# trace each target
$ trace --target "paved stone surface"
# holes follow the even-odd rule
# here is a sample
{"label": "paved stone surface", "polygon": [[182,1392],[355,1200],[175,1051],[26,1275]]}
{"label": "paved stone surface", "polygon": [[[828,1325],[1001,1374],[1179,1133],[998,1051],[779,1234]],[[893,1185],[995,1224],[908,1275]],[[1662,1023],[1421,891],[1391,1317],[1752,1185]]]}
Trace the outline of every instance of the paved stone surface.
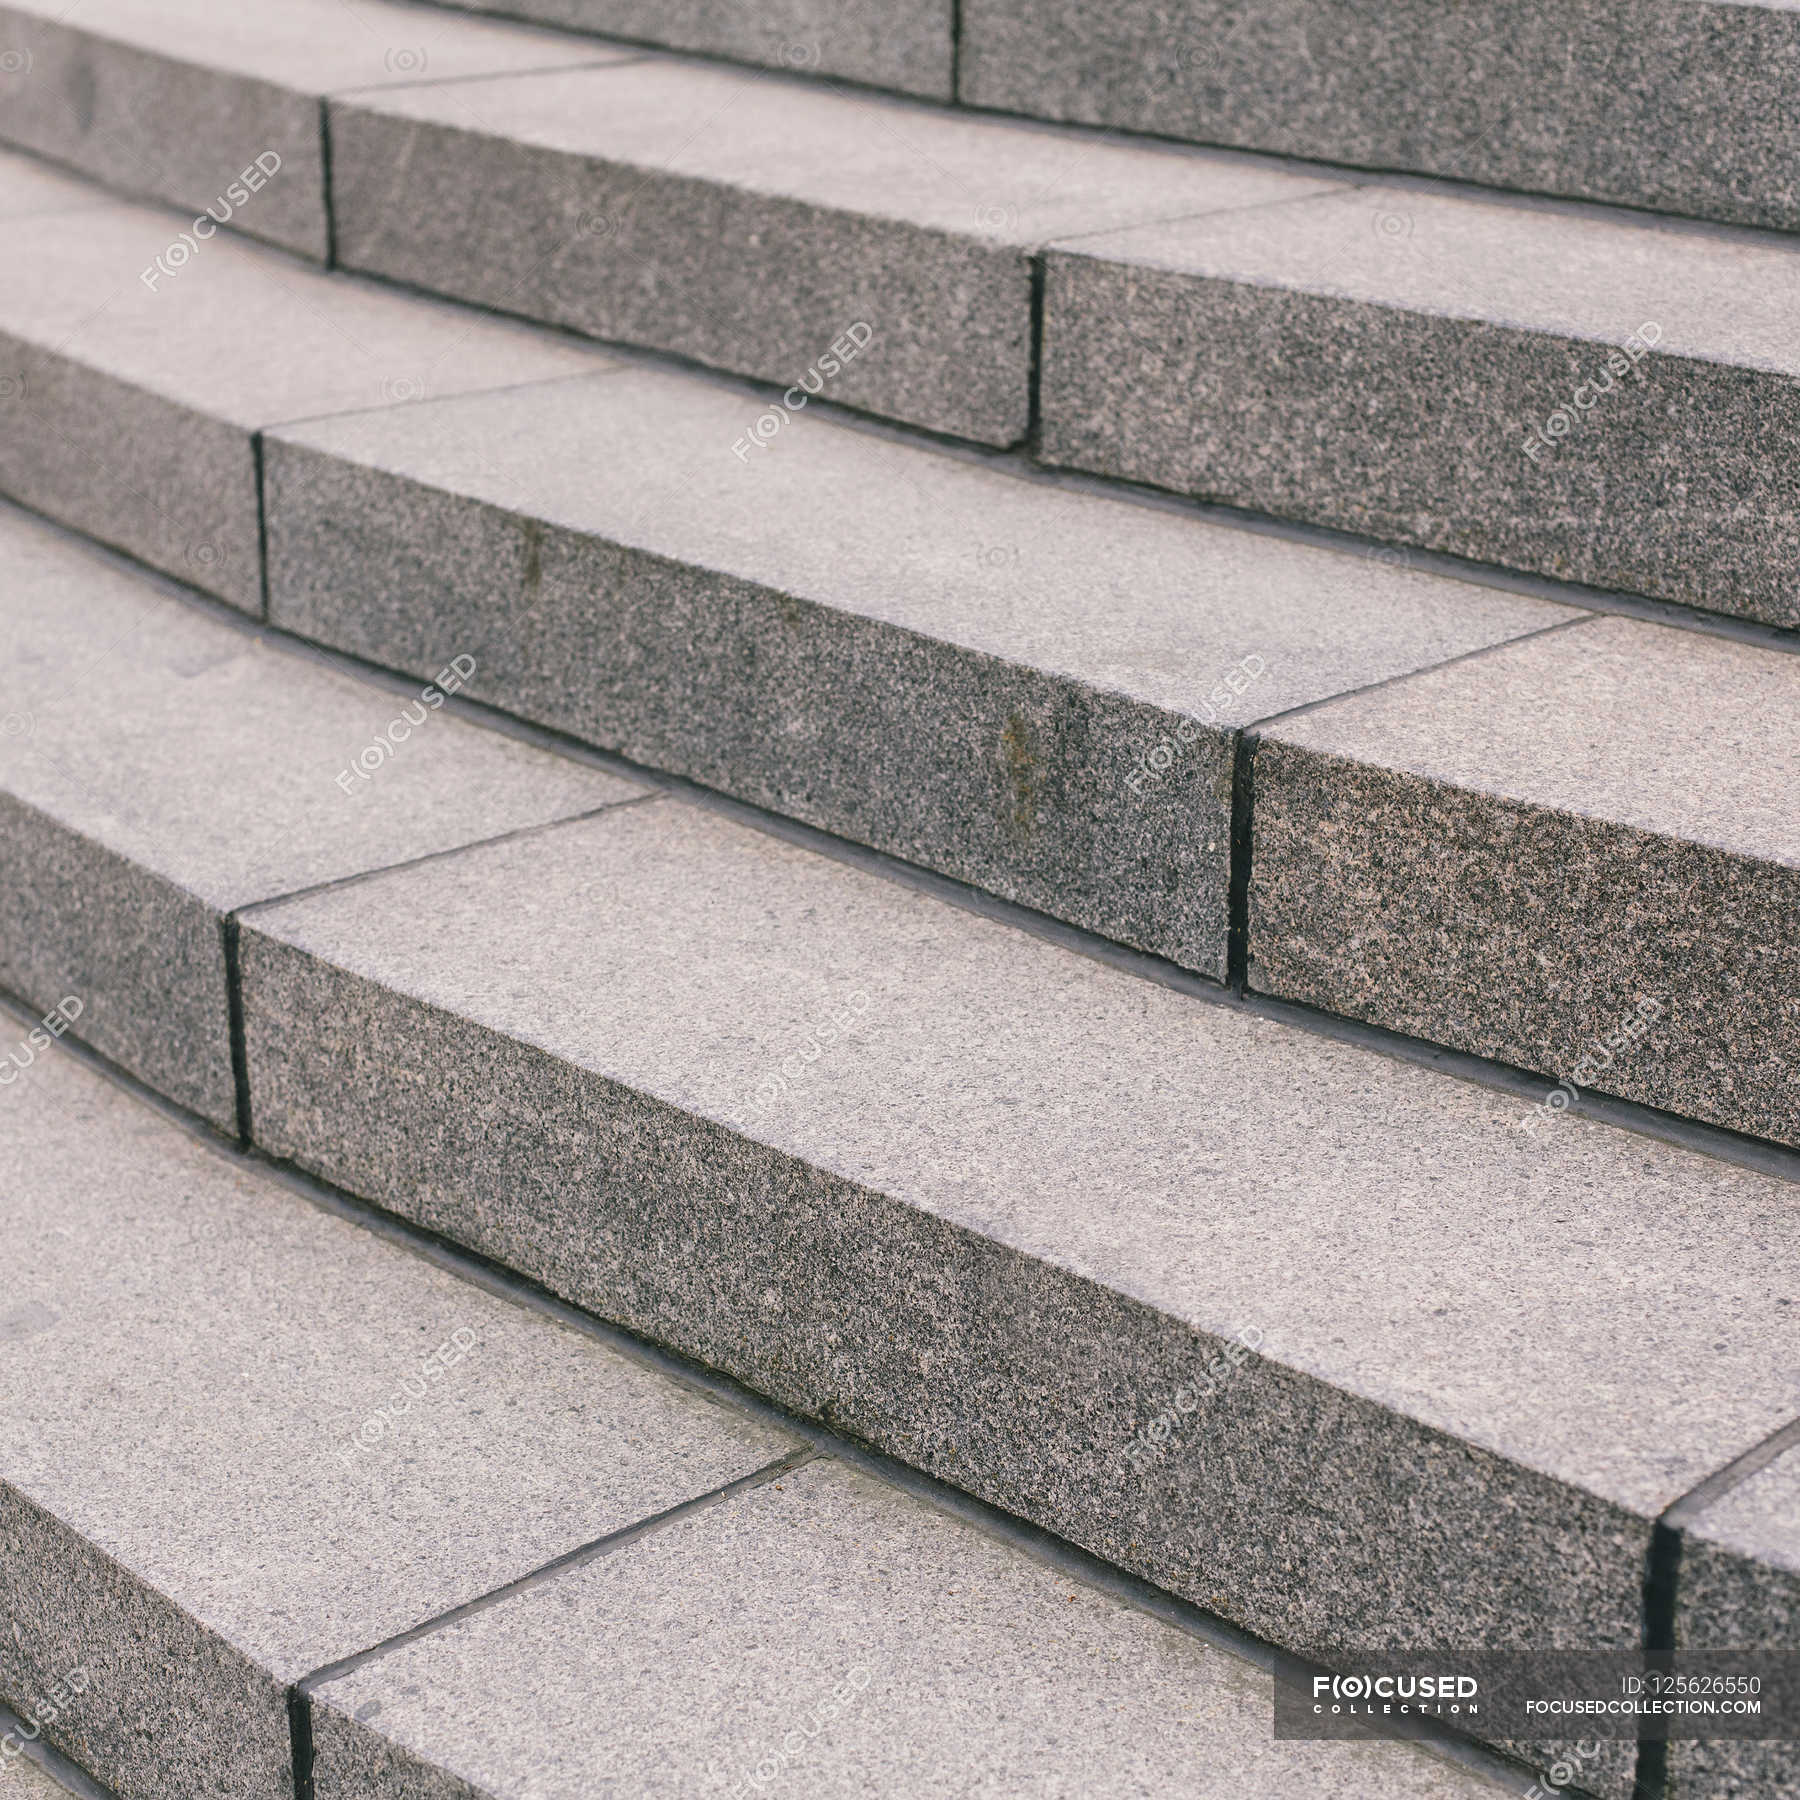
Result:
{"label": "paved stone surface", "polygon": [[838,77],[945,101],[953,97],[952,7],[949,0],[773,0],[750,9],[733,0],[553,0],[487,0],[478,10],[531,19],[542,23],[682,49],[716,53],[740,62]]}
{"label": "paved stone surface", "polygon": [[1230,210],[1331,190],[1332,184],[1183,150],[1106,144],[1052,129],[948,114],[872,95],[833,94],[815,84],[651,58],[623,66],[379,93],[332,105],[334,203],[340,261],[440,292],[785,384],[809,380],[834,401],[989,443],[1012,443],[1026,434],[1030,367],[1031,249],[1051,238],[1172,215]]}
{"label": "paved stone surface", "polygon": [[12,1757],[0,1752],[0,1794],[7,1800],[68,1800],[70,1790],[49,1776],[41,1766],[27,1755]]}
{"label": "paved stone surface", "polygon": [[[628,784],[461,723],[410,693],[363,684],[292,652],[281,651],[7,508],[0,523],[0,818],[0,985],[42,1009],[73,997],[75,1031],[156,1088],[224,1126],[235,1119],[221,920],[236,906],[587,810],[634,794]],[[398,740],[373,753],[369,746],[399,717]],[[439,669],[463,651],[448,645]]]}
{"label": "paved stone surface", "polygon": [[[422,667],[449,635],[479,659],[471,691],[507,709],[965,880],[1222,978],[1225,972],[1233,740],[1244,723],[1570,616],[1539,602],[1032,482],[795,414],[764,444],[745,395],[692,377],[633,370],[428,407],[325,421],[269,437],[265,454],[272,619],[389,667]],[[770,519],[831,520],[830,530],[768,530]]]}
{"label": "paved stone surface", "polygon": [[[586,371],[603,365],[594,354],[517,326],[344,278],[311,273],[272,253],[216,237],[184,266],[148,285],[141,278],[173,240],[179,221],[156,209],[116,206],[12,222],[0,271],[0,490],[249,611],[261,609],[256,431],[278,422]],[[0,192],[29,201],[39,185],[10,160],[0,171]]]}
{"label": "paved stone surface", "polygon": [[1800,1410],[1791,1187],[1575,1118],[1536,1144],[1517,1128],[1524,1103],[1157,987],[667,799],[250,915],[242,939],[250,1077],[259,1141],[344,1185],[1282,1642],[1636,1642],[1649,1523],[1670,1501]]}
{"label": "paved stone surface", "polygon": [[0,1637],[0,1694],[25,1705],[80,1668],[88,1678],[48,1730],[60,1748],[123,1795],[291,1797],[285,1685],[513,1580],[568,1551],[771,1463],[794,1447],[782,1436],[535,1314],[524,1312],[313,1208],[264,1174],[211,1151],[63,1053],[33,1066],[0,1098],[0,1141],[10,1176],[1,1202],[11,1271],[0,1313],[0,1401],[9,1420],[0,1486],[0,1565],[12,1628]]}
{"label": "paved stone surface", "polygon": [[1357,166],[1415,170],[1520,190],[1566,194],[1785,229],[1800,226],[1799,137],[1789,98],[1800,75],[1800,16],[1784,1],[1721,6],[1689,0],[1594,0],[1551,8],[1520,0],[1448,7],[1421,0],[1371,7],[1356,0],[1272,0],[1249,11],[1222,0],[1121,0],[1102,9],[1067,0],[963,0],[960,66],[962,97],[977,105],[1280,152]]}
{"label": "paved stone surface", "polygon": [[[1683,1526],[1678,1578],[1676,1627],[1679,1646],[1737,1648],[1764,1646],[1781,1657],[1792,1656],[1793,1622],[1800,1609],[1800,1456],[1790,1451],[1701,1511]],[[1676,1742],[1670,1746],[1671,1800],[1690,1800],[1690,1796],[1779,1794],[1800,1790],[1800,1745],[1778,1742]]]}
{"label": "paved stone surface", "polygon": [[9,0],[0,9],[0,136],[127,192],[172,203],[323,262],[330,254],[320,107],[327,93],[607,60],[619,53],[546,33],[383,0],[263,0],[249,8],[220,7],[211,0],[84,0],[74,9],[57,0]]}
{"label": "paved stone surface", "polygon": [[1800,354],[1788,325],[1800,296],[1800,248],[1397,189],[1371,189],[1237,214],[1227,225],[1194,219],[1086,240],[1047,258],[1042,440],[1047,459],[1492,562],[1792,626],[1800,622],[1800,510],[1790,446],[1800,428]]}
{"label": "paved stone surface", "polygon": [[12,220],[38,214],[61,213],[108,203],[111,198],[104,189],[66,175],[30,156],[0,150],[0,219]]}
{"label": "paved stone surface", "polygon": [[[817,1797],[1014,1795],[1306,1800],[1325,1792],[1384,1792],[1419,1800],[1475,1800],[1502,1790],[1400,1744],[1273,1743],[1269,1679],[1248,1664],[1104,1597],[920,1502],[834,1462],[814,1462],[776,1484],[751,1489],[319,1689],[314,1711],[318,1800],[386,1793],[653,1797],[783,1790]],[[449,1776],[428,1790],[416,1782],[426,1767]]]}
{"label": "paved stone surface", "polygon": [[[1756,1135],[1800,1144],[1800,657],[1613,617],[1589,621],[1276,724],[1255,752],[1250,902],[1251,983],[1260,988]],[[1622,1028],[1649,1016],[1648,1033]]]}

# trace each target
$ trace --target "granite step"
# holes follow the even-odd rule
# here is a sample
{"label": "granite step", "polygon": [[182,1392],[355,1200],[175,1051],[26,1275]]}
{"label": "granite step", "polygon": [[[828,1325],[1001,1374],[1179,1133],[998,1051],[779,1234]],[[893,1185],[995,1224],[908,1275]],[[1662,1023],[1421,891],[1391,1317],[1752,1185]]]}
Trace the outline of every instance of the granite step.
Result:
{"label": "granite step", "polygon": [[[1528,1101],[1160,986],[676,800],[664,798],[247,914],[240,938],[248,1075],[259,1144],[570,1299],[1294,1650],[1380,1645],[1635,1646],[1655,1522],[1695,1486],[1800,1415],[1790,1183],[1575,1116],[1534,1143],[1518,1126]],[[1602,1792],[1630,1790],[1629,1746],[1607,1767]],[[1629,1272],[1595,1271],[1596,1247],[1624,1243]]]}
{"label": "granite step", "polygon": [[767,410],[732,386],[653,368],[633,369],[274,430],[263,439],[270,620],[387,668],[431,670],[450,641],[477,659],[467,692],[526,719],[927,867],[1222,980],[1228,971],[1234,760],[1244,725],[1582,615],[1549,603],[1035,480],[809,415]]}
{"label": "granite step", "polygon": [[734,0],[468,0],[470,10],[672,49],[707,53],[745,64],[847,80],[946,102],[954,97],[956,0],[764,0],[752,9]]}
{"label": "granite step", "polygon": [[48,1040],[71,1030],[127,1070],[225,1130],[243,1126],[234,1074],[229,973],[236,907],[628,800],[641,791],[620,780],[480,729],[442,709],[477,664],[451,644],[426,686],[357,681],[4,505],[0,509],[0,887],[0,986],[41,1015],[37,1032],[4,1055],[0,1080],[15,1082]]}
{"label": "granite step", "polygon": [[[0,137],[116,188],[191,210],[186,231],[205,246],[219,223],[318,261],[330,260],[330,219],[323,109],[327,96],[423,81],[456,81],[480,75],[606,61],[626,53],[563,36],[385,0],[261,0],[252,8],[219,7],[210,0],[85,0],[76,8],[55,0],[7,0],[0,7]],[[178,267],[198,249],[171,232],[167,259]]]}
{"label": "granite step", "polygon": [[[710,1385],[681,1380],[641,1351],[472,1281],[315,1203],[262,1165],[209,1144],[62,1050],[32,1066],[0,1106],[10,1280],[0,1320],[0,1399],[9,1422],[0,1465],[0,1700],[122,1800],[403,1800],[423,1794],[510,1800],[757,1790],[796,1765],[812,1794],[1013,1792],[1295,1800],[1367,1786],[1411,1800],[1475,1800],[1507,1789],[1407,1744],[1272,1743],[1269,1677],[1254,1664],[898,1487]],[[0,1793],[38,1800],[61,1794],[31,1761],[0,1754]]]}
{"label": "granite step", "polygon": [[1800,243],[1400,188],[1365,188],[1211,220],[1179,220],[1057,245],[1046,255],[1040,449],[1046,460],[1379,538],[1792,628],[1800,623],[1800,520],[1792,446],[1800,434],[1800,357],[1790,325],[1800,296]]}
{"label": "granite step", "polygon": [[1263,207],[1332,190],[1340,184],[1200,151],[1116,142],[716,66],[649,57],[618,65],[368,93],[329,107],[337,257],[346,266],[619,342],[650,347],[933,430],[999,446],[1024,441],[1032,420],[1035,253],[1050,240],[1172,217]]}
{"label": "granite step", "polygon": [[961,0],[959,98],[976,106],[1312,158],[1364,168],[1400,170],[1786,230],[1800,229],[1800,138],[1790,99],[1800,78],[1800,15],[1782,0],[1719,5],[1702,0],[1579,0],[1548,7],[1535,0],[1484,0],[1447,7],[1430,0],[1288,0],[1249,9],[1220,0],[1116,0],[1102,8],[1074,0]]}
{"label": "granite step", "polygon": [[0,267],[0,491],[253,613],[262,607],[259,432],[271,425],[339,411],[401,405],[424,396],[568,375],[606,366],[595,354],[546,334],[341,276],[329,276],[220,233],[169,275],[156,267],[181,221],[158,208],[93,203],[103,192],[11,155],[0,157],[0,214],[8,214],[9,255]]}
{"label": "granite step", "polygon": [[1528,1117],[1528,1136],[1553,1134],[1574,1093],[1588,1088],[1800,1147],[1800,656],[1618,617],[1594,618],[1278,722],[1256,736],[1250,772],[1248,977],[1252,987],[1562,1078],[1567,1084]]}

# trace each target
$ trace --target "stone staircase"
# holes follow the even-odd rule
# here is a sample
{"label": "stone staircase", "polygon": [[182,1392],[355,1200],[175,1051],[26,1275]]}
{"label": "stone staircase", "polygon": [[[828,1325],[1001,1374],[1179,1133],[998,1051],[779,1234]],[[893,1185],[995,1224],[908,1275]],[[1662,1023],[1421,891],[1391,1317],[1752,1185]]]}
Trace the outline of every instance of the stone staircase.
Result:
{"label": "stone staircase", "polygon": [[1782,5],[1217,5],[520,0],[506,19],[371,0],[12,0],[0,25],[0,1039],[10,1278],[1,1294],[0,1797],[66,1788],[136,1800],[567,1800],[634,1795],[1587,1795],[1652,1800],[1800,1794],[1800,1750],[1779,1741],[1274,1740],[1270,1661],[1402,1650],[1789,1646],[1799,1620],[1800,757],[1793,20]]}

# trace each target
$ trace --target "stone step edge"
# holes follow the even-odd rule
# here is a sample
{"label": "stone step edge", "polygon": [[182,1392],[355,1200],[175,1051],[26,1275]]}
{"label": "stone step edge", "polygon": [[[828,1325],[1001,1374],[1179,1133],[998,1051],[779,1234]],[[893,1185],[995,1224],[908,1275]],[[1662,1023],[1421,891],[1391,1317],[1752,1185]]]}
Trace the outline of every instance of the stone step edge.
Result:
{"label": "stone step edge", "polygon": [[[723,1373],[570,1303],[526,1277],[251,1145],[236,1144],[211,1124],[116,1065],[70,1032],[58,1047],[227,1161],[279,1184],[317,1209],[535,1316],[569,1329],[731,1410],[753,1417],[803,1441],[804,1448],[724,1485],[560,1555],[536,1569],[379,1643],[300,1677],[288,1690],[296,1751],[310,1736],[310,1691],[395,1649],[663,1525],[816,1459],[838,1460],[1020,1551],[1061,1574],[1265,1672],[1274,1670],[1279,1647],[1041,1527],[802,1415],[793,1414]],[[1510,1786],[1534,1774],[1532,1766],[1429,1720],[1385,1734],[1413,1743],[1457,1767]],[[120,1800],[59,1752],[44,1744],[44,1758],[81,1800]],[[34,1022],[29,1006],[0,988],[0,1021],[26,1029]],[[0,1729],[16,1722],[0,1701]]]}

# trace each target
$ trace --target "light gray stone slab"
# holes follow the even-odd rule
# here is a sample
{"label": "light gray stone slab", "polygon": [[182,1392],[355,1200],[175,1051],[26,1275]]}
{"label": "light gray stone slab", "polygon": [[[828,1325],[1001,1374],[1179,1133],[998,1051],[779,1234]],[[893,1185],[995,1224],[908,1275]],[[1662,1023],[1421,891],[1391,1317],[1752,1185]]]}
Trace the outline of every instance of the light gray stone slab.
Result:
{"label": "light gray stone slab", "polygon": [[[419,698],[357,681],[263,640],[7,508],[0,522],[0,818],[0,985],[40,1009],[74,998],[74,1030],[157,1089],[224,1126],[235,1120],[222,925],[237,906],[588,810],[637,792],[622,781],[465,724]],[[397,717],[401,726],[384,750],[369,748]],[[448,642],[439,669],[466,652]]]}
{"label": "light gray stone slab", "polygon": [[1636,1644],[1650,1525],[1674,1499],[1800,1409],[1791,1186],[1577,1118],[1536,1144],[1517,1128],[1524,1102],[1151,984],[665,798],[248,916],[242,937],[248,1060],[259,1139],[269,1149],[1284,1644]]}
{"label": "light gray stone slab", "polygon": [[436,405],[320,422],[269,436],[264,454],[272,619],[392,668],[428,664],[448,632],[480,659],[471,691],[511,711],[867,843],[1222,978],[1226,963],[1233,743],[1246,722],[1571,616],[1544,603],[1000,474],[965,461],[791,413],[766,442],[746,396],[690,376],[635,370]]}
{"label": "light gray stone slab", "polygon": [[953,7],[950,0],[768,0],[751,8],[734,0],[481,0],[476,10],[530,19],[545,24],[692,51],[709,52],[754,65],[833,76],[941,100],[953,98]]}
{"label": "light gray stone slab", "polygon": [[1084,240],[1047,257],[1042,405],[1045,458],[1472,558],[1788,625],[1800,624],[1800,516],[1790,446],[1800,429],[1800,357],[1789,323],[1800,300],[1800,246],[1402,189],[1372,189],[1236,214],[1227,226],[1197,218]]}
{"label": "light gray stone slab", "polygon": [[0,150],[0,219],[12,220],[38,214],[67,212],[108,203],[111,198],[104,190],[67,175],[33,157]]}
{"label": "light gray stone slab", "polygon": [[[794,1447],[785,1437],[536,1314],[523,1311],[312,1207],[261,1171],[212,1151],[64,1053],[51,1052],[0,1094],[0,1152],[9,1175],[0,1201],[9,1270],[0,1310],[0,1400],[9,1424],[0,1458],[0,1697],[43,1715],[47,1737],[127,1800],[288,1800],[293,1790],[285,1689],[296,1680],[527,1574],[555,1557],[774,1462]],[[55,1720],[36,1703],[65,1692]]]}
{"label": "light gray stone slab", "polygon": [[68,1800],[70,1790],[52,1778],[27,1752],[15,1758],[9,1757],[0,1762],[0,1796],[7,1800]]}
{"label": "light gray stone slab", "polygon": [[[157,270],[182,221],[157,209],[116,206],[17,220],[7,227],[8,256],[0,263],[0,491],[249,611],[261,609],[257,431],[278,422],[592,370],[604,365],[593,353],[524,328],[346,278],[311,272],[273,253],[215,236],[172,274]],[[0,193],[29,199],[40,190],[28,171],[0,167]]]}
{"label": "light gray stone slab", "polygon": [[1370,6],[1359,0],[1271,0],[1250,10],[1221,0],[1120,0],[1101,8],[1065,0],[963,0],[960,45],[961,98],[976,105],[1370,167],[1411,170],[1520,190],[1563,194],[1784,229],[1800,226],[1799,140],[1790,98],[1800,77],[1800,18],[1790,0],[1723,5],[1700,0],[1586,0],[1547,8],[1530,0],[1491,0],[1449,7],[1423,0]]}
{"label": "light gray stone slab", "polygon": [[1336,185],[1176,148],[1118,146],[1050,128],[956,115],[871,94],[834,93],[808,82],[649,58],[625,65],[370,94],[331,106],[336,243],[343,264],[611,339],[656,348],[786,385],[811,378],[834,401],[991,444],[1014,443],[1027,432],[1031,365],[1031,252],[1048,239],[1175,215],[1228,211],[1330,190]]}
{"label": "light gray stone slab", "polygon": [[[1754,1135],[1800,1144],[1800,657],[1618,618],[1583,622],[1271,726],[1254,753],[1249,946],[1253,986]],[[1629,1021],[1649,1017],[1650,1029],[1618,1038]]]}
{"label": "light gray stone slab", "polygon": [[1055,1797],[1310,1800],[1323,1793],[1383,1792],[1413,1800],[1476,1800],[1505,1791],[1408,1746],[1270,1741],[1271,1680],[1253,1667],[1112,1600],[839,1462],[815,1462],[778,1482],[745,1491],[318,1689],[314,1704],[317,1800],[368,1800],[373,1795],[657,1797],[785,1791],[832,1800],[877,1794],[923,1799],[993,1793]]}
{"label": "light gray stone slab", "polygon": [[324,262],[330,247],[321,108],[325,95],[336,92],[608,60],[617,53],[555,35],[382,0],[262,0],[250,7],[221,6],[210,0],[10,0],[0,8],[0,136],[122,190],[203,213],[240,231]]}

